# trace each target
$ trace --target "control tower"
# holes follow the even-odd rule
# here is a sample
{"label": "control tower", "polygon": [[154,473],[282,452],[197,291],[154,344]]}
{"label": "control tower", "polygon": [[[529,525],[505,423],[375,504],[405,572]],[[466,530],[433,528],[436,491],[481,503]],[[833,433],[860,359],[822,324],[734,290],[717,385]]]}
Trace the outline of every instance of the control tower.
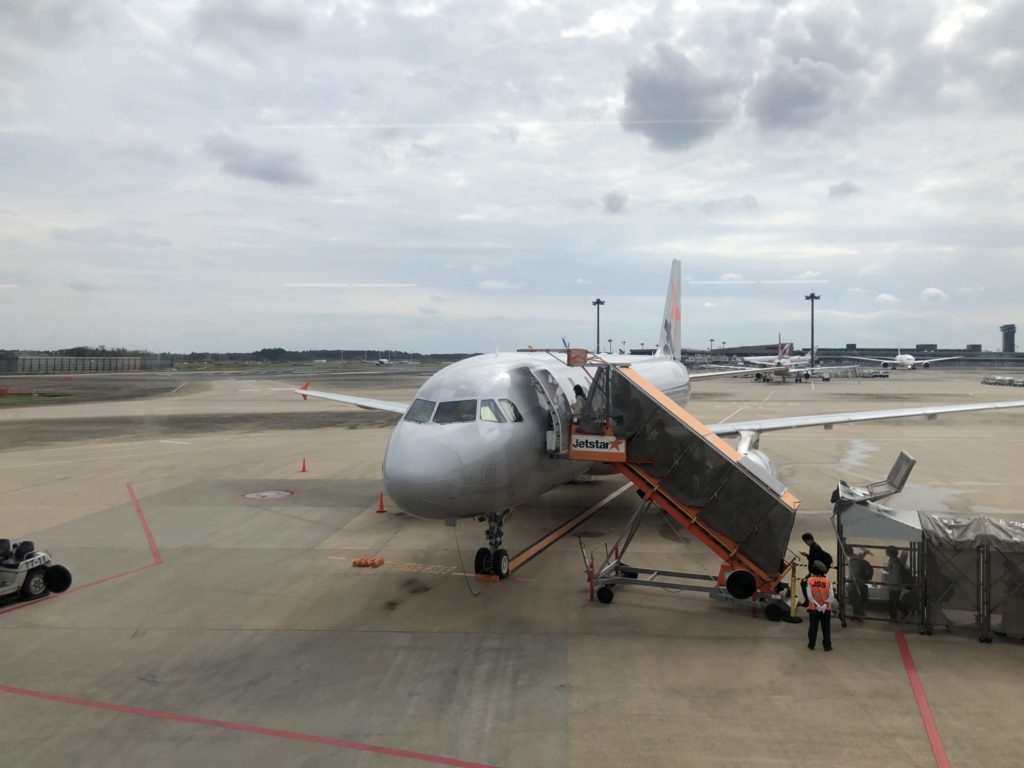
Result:
{"label": "control tower", "polygon": [[1016,352],[1015,341],[1016,324],[1006,324],[999,327],[1002,334],[1002,353],[1012,353]]}

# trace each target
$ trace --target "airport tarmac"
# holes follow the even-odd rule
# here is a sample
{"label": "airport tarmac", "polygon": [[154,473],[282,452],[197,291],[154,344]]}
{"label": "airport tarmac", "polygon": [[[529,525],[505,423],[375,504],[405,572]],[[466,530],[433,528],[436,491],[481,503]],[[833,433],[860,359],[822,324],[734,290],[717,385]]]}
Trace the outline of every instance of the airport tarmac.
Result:
{"label": "airport tarmac", "polygon": [[[0,604],[4,643],[0,677],[0,745],[11,764],[58,766],[298,765],[305,766],[585,766],[626,763],[648,766],[786,766],[809,760],[835,766],[896,765],[1019,766],[1024,745],[1017,718],[1024,695],[1024,644],[1004,641],[982,646],[969,634],[919,636],[913,626],[834,625],[834,653],[806,650],[805,624],[774,623],[700,595],[622,588],[610,606],[590,601],[577,539],[569,536],[500,584],[479,583],[463,575],[483,537],[483,525],[463,520],[454,528],[376,510],[383,454],[394,417],[291,396],[285,376],[191,377],[161,396],[125,401],[13,407],[0,410],[0,498],[4,538],[31,538],[74,572],[74,590],[39,602]],[[768,433],[760,441],[786,484],[802,501],[792,545],[806,529],[834,552],[829,495],[841,477],[854,483],[882,479],[901,448],[919,461],[895,507],[1024,516],[1024,410]],[[706,422],[933,404],[1023,399],[1020,390],[980,385],[981,373],[918,370],[879,380],[760,384],[744,379],[698,382],[689,409]],[[555,490],[512,516],[506,527],[506,547],[514,553],[566,518],[600,502],[604,507],[577,531],[588,549],[614,542],[637,500],[616,475]],[[652,517],[634,542],[632,563],[715,573],[718,561],[690,538]],[[314,387],[409,401],[423,376],[383,370],[354,379],[314,381]],[[378,569],[353,568],[354,557],[382,555]],[[912,688],[907,665],[913,664],[921,686]]]}

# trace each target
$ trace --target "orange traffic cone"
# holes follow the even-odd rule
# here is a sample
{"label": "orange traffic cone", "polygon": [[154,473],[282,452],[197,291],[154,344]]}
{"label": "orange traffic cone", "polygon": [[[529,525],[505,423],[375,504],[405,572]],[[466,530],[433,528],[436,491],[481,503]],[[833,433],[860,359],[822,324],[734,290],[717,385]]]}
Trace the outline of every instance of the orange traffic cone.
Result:
{"label": "orange traffic cone", "polygon": [[377,510],[377,513],[382,513],[386,512],[384,505],[383,493],[380,491],[379,497],[379,501]]}
{"label": "orange traffic cone", "polygon": [[308,471],[307,468],[306,458],[304,457],[303,457],[301,466],[300,473],[305,473]]}

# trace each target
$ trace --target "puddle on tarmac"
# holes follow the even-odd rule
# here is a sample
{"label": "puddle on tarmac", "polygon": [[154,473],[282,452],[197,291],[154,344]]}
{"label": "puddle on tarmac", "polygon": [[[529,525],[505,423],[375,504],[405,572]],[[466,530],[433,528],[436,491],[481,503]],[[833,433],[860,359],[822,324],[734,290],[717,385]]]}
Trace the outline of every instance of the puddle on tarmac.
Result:
{"label": "puddle on tarmac", "polygon": [[866,440],[860,439],[852,439],[847,441],[847,448],[840,460],[840,470],[845,473],[850,473],[856,470],[865,468],[867,460],[871,457],[876,450],[875,445]]}

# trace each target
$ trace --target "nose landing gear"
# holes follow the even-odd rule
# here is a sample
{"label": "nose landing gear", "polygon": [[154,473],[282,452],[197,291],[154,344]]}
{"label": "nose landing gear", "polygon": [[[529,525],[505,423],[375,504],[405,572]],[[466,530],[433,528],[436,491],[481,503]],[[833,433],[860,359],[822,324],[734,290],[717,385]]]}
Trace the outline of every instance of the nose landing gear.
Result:
{"label": "nose landing gear", "polygon": [[476,553],[474,565],[476,574],[494,575],[502,579],[506,579],[510,572],[510,560],[509,553],[501,547],[503,532],[503,524],[510,510],[505,510],[498,513],[492,513],[486,516],[488,524],[486,535],[489,547],[481,547]]}

